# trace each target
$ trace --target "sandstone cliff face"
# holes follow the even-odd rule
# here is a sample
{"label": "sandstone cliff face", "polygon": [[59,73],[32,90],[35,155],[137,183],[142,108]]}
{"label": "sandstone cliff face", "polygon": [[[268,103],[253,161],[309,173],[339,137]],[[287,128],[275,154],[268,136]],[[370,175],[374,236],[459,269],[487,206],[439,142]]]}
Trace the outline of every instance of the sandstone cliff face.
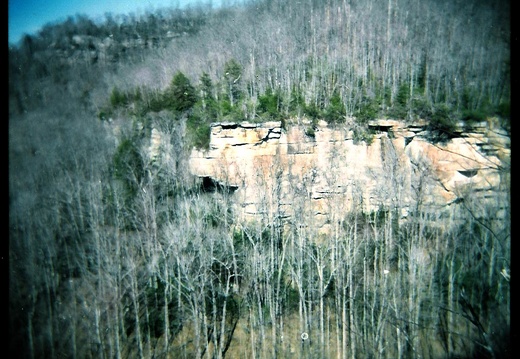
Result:
{"label": "sandstone cliff face", "polygon": [[355,141],[353,132],[346,127],[333,129],[324,122],[320,122],[312,137],[306,134],[307,124],[292,125],[285,131],[279,122],[253,123],[214,123],[211,128],[210,150],[204,152],[193,150],[190,160],[190,171],[201,177],[208,177],[220,183],[238,189],[232,195],[235,201],[238,215],[248,218],[263,216],[288,219],[305,214],[314,214],[316,225],[323,227],[349,210],[357,208],[368,212],[382,208],[391,209],[398,208],[403,216],[420,205],[422,210],[442,210],[457,202],[471,192],[473,200],[494,201],[497,196],[507,194],[510,139],[505,133],[491,128],[487,122],[474,126],[470,132],[461,129],[459,135],[445,143],[433,143],[424,123],[406,124],[400,121],[380,120],[369,124],[375,133],[370,144]]}

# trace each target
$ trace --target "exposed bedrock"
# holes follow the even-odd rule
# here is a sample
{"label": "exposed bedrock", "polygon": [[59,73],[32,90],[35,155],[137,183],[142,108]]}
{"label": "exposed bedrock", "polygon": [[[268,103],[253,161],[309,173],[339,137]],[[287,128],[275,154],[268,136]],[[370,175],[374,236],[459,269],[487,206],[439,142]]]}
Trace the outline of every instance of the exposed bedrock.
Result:
{"label": "exposed bedrock", "polygon": [[322,227],[352,209],[359,208],[368,212],[382,208],[399,210],[403,216],[420,205],[422,210],[443,210],[465,199],[470,192],[472,200],[497,201],[508,194],[509,178],[510,139],[505,132],[492,127],[488,121],[472,126],[471,130],[460,129],[453,138],[441,143],[432,141],[426,125],[420,122],[409,124],[400,121],[381,120],[371,122],[369,128],[374,132],[371,144],[355,141],[354,132],[347,127],[333,128],[322,121],[315,128],[311,137],[307,131],[309,124],[291,125],[285,131],[280,122],[250,123],[214,123],[211,127],[210,149],[204,152],[193,150],[190,160],[190,169],[192,173],[235,188],[232,195],[239,215],[245,217],[267,216],[288,219],[301,214],[313,213],[317,225]]}

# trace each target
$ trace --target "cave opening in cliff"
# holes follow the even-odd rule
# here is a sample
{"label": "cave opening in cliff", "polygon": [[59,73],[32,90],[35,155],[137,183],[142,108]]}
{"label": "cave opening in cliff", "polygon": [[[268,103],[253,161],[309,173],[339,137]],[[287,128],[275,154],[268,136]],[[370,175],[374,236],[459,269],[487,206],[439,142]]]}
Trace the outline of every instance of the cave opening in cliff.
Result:
{"label": "cave opening in cliff", "polygon": [[202,178],[201,185],[200,187],[202,192],[206,192],[213,193],[211,192],[230,193],[234,193],[237,189],[238,191],[238,186],[230,185],[223,184],[212,178],[208,176],[203,176]]}

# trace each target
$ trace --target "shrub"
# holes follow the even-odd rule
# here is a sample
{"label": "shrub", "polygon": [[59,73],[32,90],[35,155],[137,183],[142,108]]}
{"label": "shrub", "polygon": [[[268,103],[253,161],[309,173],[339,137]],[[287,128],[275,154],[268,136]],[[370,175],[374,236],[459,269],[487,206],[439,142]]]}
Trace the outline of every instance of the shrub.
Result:
{"label": "shrub", "polygon": [[497,115],[498,115],[503,118],[510,118],[510,102],[508,101],[504,102],[502,102],[498,105],[497,110]]}
{"label": "shrub", "polygon": [[390,117],[397,119],[403,119],[407,118],[408,112],[406,108],[400,104],[394,104],[387,112]]}
{"label": "shrub", "polygon": [[371,100],[366,100],[359,108],[355,113],[354,116],[359,124],[365,124],[372,120],[376,119],[378,115],[379,111],[378,110],[378,105],[375,101]]}
{"label": "shrub", "polygon": [[486,111],[480,109],[478,110],[467,110],[463,111],[461,118],[463,121],[470,122],[478,122],[486,120],[487,116]]}
{"label": "shrub", "polygon": [[450,130],[454,128],[454,123],[450,109],[447,105],[443,104],[435,105],[433,112],[431,113],[429,118],[430,124],[433,128],[443,130]]}
{"label": "shrub", "polygon": [[111,108],[107,107],[103,108],[98,112],[98,118],[102,121],[106,121],[113,115],[113,111]]}
{"label": "shrub", "polygon": [[399,119],[406,119],[409,113],[408,113],[410,97],[410,89],[408,84],[401,84],[396,95],[395,100],[391,108],[388,112],[390,116]]}
{"label": "shrub", "polygon": [[191,141],[192,146],[198,149],[206,150],[209,149],[211,129],[210,124],[204,121],[198,116],[193,115],[188,118],[187,123],[187,131]]}
{"label": "shrub", "polygon": [[224,97],[223,95],[218,103],[218,107],[220,111],[220,115],[222,116],[226,116],[232,113],[233,112],[233,108],[230,101],[229,97],[228,97],[224,95]]}
{"label": "shrub", "polygon": [[305,106],[305,115],[312,120],[317,120],[321,118],[322,117],[322,113],[321,109],[314,103],[312,103],[310,104]]}
{"label": "shrub", "polygon": [[315,128],[313,126],[309,126],[305,131],[305,135],[306,135],[312,138],[315,138]]}
{"label": "shrub", "polygon": [[338,93],[335,93],[330,100],[329,106],[326,108],[324,116],[325,120],[329,123],[343,123],[345,120],[345,116],[346,110],[342,100]]}
{"label": "shrub", "polygon": [[194,133],[194,141],[193,143],[196,148],[205,150],[209,149],[210,140],[210,136],[211,130],[210,125],[206,124],[203,124],[198,127]]}
{"label": "shrub", "polygon": [[110,103],[114,109],[115,108],[116,108],[124,106],[128,104],[128,98],[126,94],[121,91],[116,87],[114,87],[111,93],[110,98]]}
{"label": "shrub", "polygon": [[289,114],[292,115],[298,116],[305,111],[305,101],[303,96],[300,90],[295,87],[293,87],[290,97],[288,107]]}
{"label": "shrub", "polygon": [[268,88],[266,92],[258,98],[258,113],[266,115],[270,118],[275,120],[281,117],[280,111],[280,107],[282,100],[279,91],[273,92],[271,88]]}
{"label": "shrub", "polygon": [[169,108],[170,104],[168,97],[168,96],[164,95],[160,93],[156,93],[151,96],[151,97],[148,102],[148,109],[153,112],[159,112]]}
{"label": "shrub", "polygon": [[373,131],[370,130],[370,129],[363,126],[358,126],[353,129],[353,139],[356,144],[361,142],[365,142],[367,145],[371,145],[373,141],[374,135]]}
{"label": "shrub", "polygon": [[456,127],[456,122],[453,115],[452,111],[446,104],[440,104],[435,106],[433,110],[428,119],[429,123],[427,127],[430,132],[430,140],[434,142],[444,142],[454,137],[455,137]]}
{"label": "shrub", "polygon": [[[412,108],[413,114],[416,117],[421,119],[428,118],[431,116],[432,110],[431,105],[425,97],[421,95],[416,95],[412,100]],[[400,118],[405,118],[407,115],[405,110],[405,114]]]}

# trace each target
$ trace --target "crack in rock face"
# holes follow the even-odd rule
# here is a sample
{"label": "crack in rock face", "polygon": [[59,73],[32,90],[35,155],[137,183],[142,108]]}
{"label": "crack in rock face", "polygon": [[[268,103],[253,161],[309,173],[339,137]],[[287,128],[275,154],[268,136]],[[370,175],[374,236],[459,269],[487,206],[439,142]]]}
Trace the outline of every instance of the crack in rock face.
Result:
{"label": "crack in rock face", "polygon": [[[422,122],[407,124],[401,121],[382,120],[369,123],[374,139],[368,144],[364,142],[355,142],[349,128],[334,128],[323,121],[317,125],[314,138],[310,142],[306,133],[308,124],[292,125],[283,130],[280,122],[252,123],[215,123],[211,125],[210,151],[202,152],[194,149],[190,158],[190,172],[202,178],[208,178],[224,186],[232,186],[236,204],[246,217],[266,212],[266,208],[283,208],[283,218],[289,218],[302,207],[309,206],[325,221],[331,214],[356,208],[371,211],[381,208],[401,208],[403,213],[407,213],[420,202],[437,210],[459,202],[466,192],[483,200],[496,199],[509,184],[510,138],[504,135],[480,126],[473,132],[461,129],[459,136],[444,142],[432,142],[426,124]],[[493,151],[482,151],[488,147],[493,147]]]}

